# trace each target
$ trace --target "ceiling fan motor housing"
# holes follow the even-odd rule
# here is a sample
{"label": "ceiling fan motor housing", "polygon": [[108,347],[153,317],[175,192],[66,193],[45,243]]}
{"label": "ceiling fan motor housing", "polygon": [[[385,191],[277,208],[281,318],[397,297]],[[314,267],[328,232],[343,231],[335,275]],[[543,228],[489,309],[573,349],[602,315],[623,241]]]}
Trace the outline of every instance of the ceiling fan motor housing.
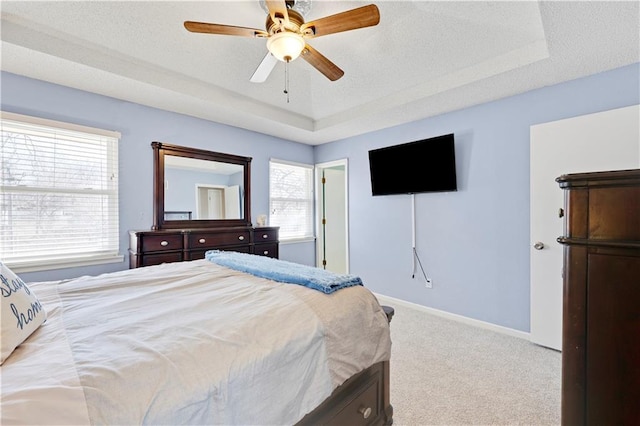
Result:
{"label": "ceiling fan motor housing", "polygon": [[288,31],[299,33],[301,24],[304,24],[304,19],[301,14],[294,10],[290,9],[286,12],[288,12],[289,24],[285,26],[285,22],[284,17],[276,17],[276,21],[273,20],[270,14],[267,15],[265,27],[267,32],[271,35],[279,32]]}
{"label": "ceiling fan motor housing", "polygon": [[[294,10],[304,16],[307,16],[310,11],[312,7],[312,0],[285,0],[285,5],[286,3],[287,10]],[[266,12],[264,13],[270,13],[267,5],[266,4],[265,0],[259,0],[260,7]]]}

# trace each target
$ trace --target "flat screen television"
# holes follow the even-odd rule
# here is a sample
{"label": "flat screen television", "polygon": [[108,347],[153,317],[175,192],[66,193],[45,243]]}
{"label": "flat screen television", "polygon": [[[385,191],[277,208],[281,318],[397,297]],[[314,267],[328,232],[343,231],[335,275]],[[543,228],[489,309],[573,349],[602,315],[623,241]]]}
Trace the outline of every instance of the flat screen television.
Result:
{"label": "flat screen television", "polygon": [[431,192],[456,191],[457,186],[455,160],[454,137],[453,133],[408,143],[373,150],[369,150],[369,160],[372,192],[372,196]]}

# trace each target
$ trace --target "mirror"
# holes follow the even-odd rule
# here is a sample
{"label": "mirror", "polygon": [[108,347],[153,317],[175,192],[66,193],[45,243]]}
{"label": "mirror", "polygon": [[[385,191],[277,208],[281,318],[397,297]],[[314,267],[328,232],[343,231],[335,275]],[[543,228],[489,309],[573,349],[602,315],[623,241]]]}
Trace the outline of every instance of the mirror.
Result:
{"label": "mirror", "polygon": [[164,220],[200,220],[243,219],[243,203],[241,197],[244,191],[243,178],[244,169],[241,165],[169,155],[165,155],[164,170]]}
{"label": "mirror", "polygon": [[250,226],[250,166],[251,158],[161,143],[153,141],[152,146],[154,153],[154,224],[152,229],[174,229],[243,226]]}

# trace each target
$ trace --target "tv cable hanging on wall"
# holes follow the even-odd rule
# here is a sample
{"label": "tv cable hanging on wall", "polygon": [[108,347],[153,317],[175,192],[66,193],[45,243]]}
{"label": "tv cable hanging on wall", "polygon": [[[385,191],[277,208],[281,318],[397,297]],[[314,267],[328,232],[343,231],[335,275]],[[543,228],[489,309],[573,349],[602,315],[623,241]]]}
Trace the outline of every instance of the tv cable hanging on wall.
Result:
{"label": "tv cable hanging on wall", "polygon": [[416,246],[416,226],[415,203],[415,194],[413,193],[409,195],[411,195],[412,217],[412,248],[413,262],[412,279],[415,279],[416,266],[419,266],[422,273],[426,281],[427,288],[432,288],[432,279],[428,278],[425,272],[418,254]]}

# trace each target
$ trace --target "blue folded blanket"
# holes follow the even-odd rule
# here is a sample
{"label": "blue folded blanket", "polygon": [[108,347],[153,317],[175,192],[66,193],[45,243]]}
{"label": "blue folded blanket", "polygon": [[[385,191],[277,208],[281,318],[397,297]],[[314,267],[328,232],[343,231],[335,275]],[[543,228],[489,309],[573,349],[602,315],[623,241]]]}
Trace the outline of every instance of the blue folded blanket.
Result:
{"label": "blue folded blanket", "polygon": [[297,284],[329,294],[342,288],[363,284],[358,276],[337,274],[318,268],[294,263],[262,256],[226,251],[212,250],[205,253],[206,259],[217,264],[260,277],[270,279],[279,282]]}

